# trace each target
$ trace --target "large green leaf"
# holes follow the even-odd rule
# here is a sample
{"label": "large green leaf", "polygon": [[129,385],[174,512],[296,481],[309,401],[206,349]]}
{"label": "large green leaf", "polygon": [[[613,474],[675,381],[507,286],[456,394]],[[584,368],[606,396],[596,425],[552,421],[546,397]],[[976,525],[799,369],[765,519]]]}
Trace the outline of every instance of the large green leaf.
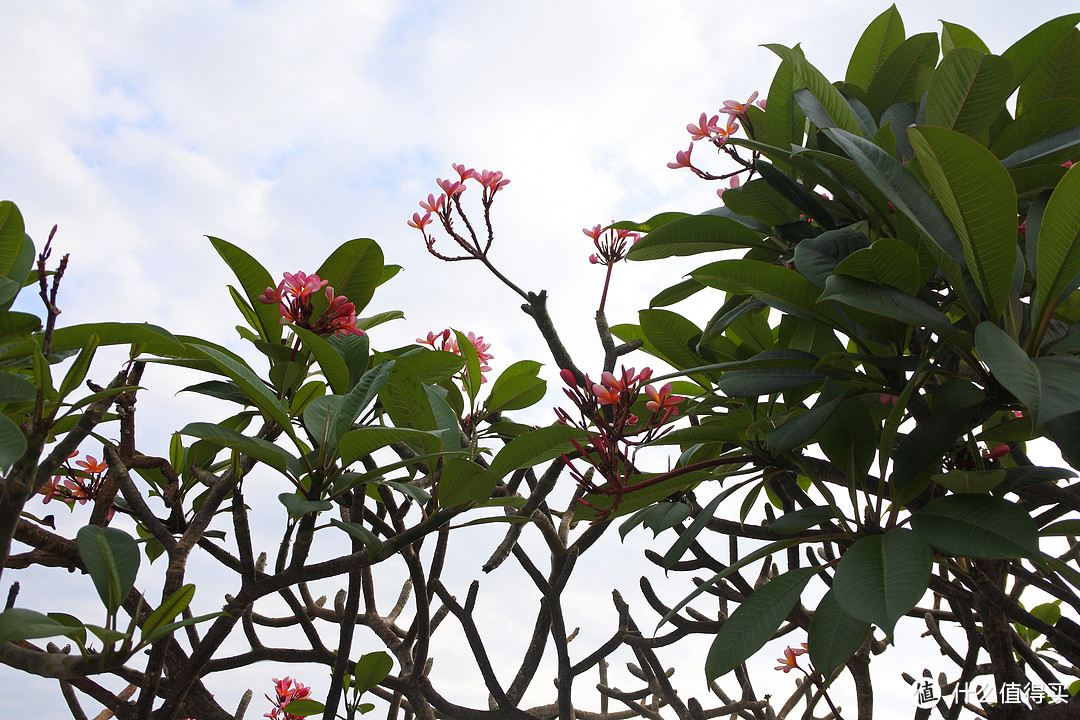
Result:
{"label": "large green leaf", "polygon": [[187,345],[204,356],[221,372],[232,379],[245,393],[254,405],[269,419],[273,420],[287,433],[293,433],[287,409],[283,403],[243,360],[239,359],[208,343],[198,343],[192,342]]}
{"label": "large green leaf", "polygon": [[80,557],[110,615],[114,614],[133,587],[140,562],[140,555],[136,541],[120,529],[90,525],[79,529],[76,538],[77,546]]}
{"label": "large green leaf", "polygon": [[66,636],[77,637],[80,633],[85,637],[85,630],[63,622],[36,611],[23,608],[8,608],[0,613],[0,644],[14,641],[48,637]]}
{"label": "large green leaf", "polygon": [[760,247],[763,235],[748,228],[733,219],[712,214],[680,217],[653,230],[631,247],[626,257],[631,260],[648,260],[673,256],[683,256],[739,248]]}
{"label": "large green leaf", "polygon": [[422,436],[432,436],[435,431],[383,426],[365,426],[348,432],[340,438],[339,445],[342,466],[346,467],[361,458],[381,448],[402,440],[416,439]]}
{"label": "large green leaf", "polygon": [[874,19],[863,32],[856,45],[848,65],[845,77],[846,81],[865,90],[869,88],[875,76],[891,53],[906,39],[905,30],[901,16],[894,4]]}
{"label": "large green leaf", "polygon": [[282,335],[281,317],[277,304],[262,304],[257,298],[268,288],[277,286],[269,272],[256,260],[244,250],[222,239],[207,236],[211,243],[220,256],[233,271],[239,281],[252,308],[259,321],[259,325],[255,329],[266,342],[278,342]]}
{"label": "large green leaf", "polygon": [[[941,206],[962,243],[967,266],[990,313],[990,319],[996,322],[1001,319],[1008,304],[1016,261],[1017,196],[1008,172],[987,148],[960,132],[941,128],[922,127],[910,129],[909,136],[921,165]],[[953,55],[964,52],[958,49]]]}
{"label": "large green leaf", "polygon": [[573,451],[574,447],[570,439],[575,439],[579,442],[585,442],[585,432],[566,425],[557,424],[547,427],[533,430],[518,437],[505,445],[490,462],[489,472],[495,481],[517,469],[534,466]]}
{"label": "large green leaf", "polygon": [[1028,512],[1019,506],[1003,499],[981,494],[955,494],[935,499],[915,512],[911,517],[912,528],[927,542],[941,552],[958,557],[1001,559],[1028,557],[1037,558],[1040,553],[1037,527]]}
{"label": "large green leaf", "polygon": [[[317,272],[320,278],[327,280],[330,287],[334,288],[337,295],[344,295],[355,307],[357,315],[367,306],[376,289],[382,282],[384,271],[383,253],[375,241],[367,238],[348,240],[335,250],[320,267]],[[318,292],[313,299],[312,306],[316,315],[326,309],[328,302],[324,294]]]}
{"label": "large green leaf", "polygon": [[862,132],[855,114],[845,98],[825,77],[821,72],[807,61],[799,51],[777,44],[766,44],[765,46],[791,65],[795,74],[818,101],[836,127],[857,135]]}
{"label": "large green leaf", "polygon": [[869,248],[870,240],[863,230],[849,227],[825,232],[818,236],[804,240],[796,246],[793,261],[798,272],[820,288],[824,286],[828,277],[839,263],[852,254],[860,250]]}
{"label": "large green leaf", "polygon": [[694,279],[704,284],[730,293],[755,295],[773,307],[803,317],[821,321],[841,329],[845,327],[844,320],[830,303],[818,303],[819,290],[808,280],[794,270],[781,266],[754,260],[738,259],[720,261],[696,269],[690,274]]}
{"label": "large green leaf", "polygon": [[1036,273],[1035,304],[1038,316],[1051,311],[1064,293],[1074,288],[1074,281],[1080,273],[1080,165],[1073,165],[1053,192],[1044,212],[1038,238],[1036,261]]}
{"label": "large green leaf", "polygon": [[914,296],[922,284],[917,251],[905,242],[891,237],[878,238],[870,247],[857,251],[846,257],[834,267],[833,272],[858,278],[867,281],[893,287],[909,295]]}
{"label": "large green leaf", "polygon": [[678,314],[671,311],[661,309],[639,310],[640,327],[649,343],[665,360],[678,369],[685,369],[702,366],[706,362],[693,349],[702,332],[695,324]]}
{"label": "large green leaf", "polygon": [[903,42],[890,54],[874,77],[867,90],[867,105],[875,117],[879,117],[884,110],[898,102],[910,101],[919,102],[926,90],[929,80],[938,58],[938,37],[934,32],[914,35]]}
{"label": "large green leaf", "polygon": [[941,42],[943,55],[947,56],[951,51],[957,48],[971,48],[987,54],[991,52],[982,40],[971,30],[967,27],[941,20],[942,25]]}
{"label": "large green leaf", "polygon": [[[793,97],[794,91],[805,84],[796,77],[792,62],[782,61],[776,72],[768,92],[769,103],[764,122],[765,141],[774,146],[783,149],[789,148],[795,145],[802,145],[804,132],[805,120]],[[801,49],[796,47],[795,52],[801,53]]]}
{"label": "large green leaf", "polygon": [[726,208],[735,213],[752,218],[766,226],[778,226],[797,221],[800,213],[799,209],[774,188],[762,179],[754,179],[738,187],[724,191],[723,198]]}
{"label": "large green leaf", "polygon": [[505,369],[493,383],[484,409],[489,413],[510,410],[517,410],[529,407],[543,399],[547,388],[546,382],[537,376],[541,366],[538,362],[523,359]]}
{"label": "large green leaf", "polygon": [[1029,150],[1013,159],[1012,156],[1042,140],[1057,136],[1064,131],[1067,135],[1059,137],[1056,145],[1045,148],[1042,156],[1054,154],[1068,148],[1072,135],[1080,134],[1080,129],[1075,133],[1066,133],[1080,127],[1080,98],[1060,98],[1033,106],[1001,130],[994,140],[991,149],[998,158],[1009,158],[1002,163],[1007,167],[1018,164],[1017,159],[1023,158],[1024,162],[1039,158]]}
{"label": "large green leaf", "polygon": [[360,693],[369,691],[385,679],[393,667],[393,660],[388,653],[381,651],[364,654],[358,661],[353,672],[353,691]]}
{"label": "large green leaf", "polygon": [[828,278],[822,298],[838,302],[910,325],[930,328],[943,335],[949,335],[957,332],[945,314],[922,300],[902,292],[890,286],[877,284],[846,275],[834,274]]}
{"label": "large green leaf", "polygon": [[318,363],[328,384],[335,393],[343,394],[349,390],[349,368],[340,353],[322,337],[299,326],[293,326],[292,328],[299,338],[305,349],[309,351]]}
{"label": "large green leaf", "polygon": [[933,550],[916,532],[903,528],[894,528],[886,533],[861,538],[844,553],[837,566],[832,589],[842,609],[855,618],[876,624],[891,638],[897,620],[912,608],[925,593],[930,579],[933,556]]}
{"label": "large green leaf", "polygon": [[1028,107],[1057,98],[1073,98],[1080,97],[1080,31],[1074,26],[1051,48],[1020,85],[1017,97],[1018,114]]}
{"label": "large green leaf", "polygon": [[[384,409],[397,427],[436,431],[440,429],[436,422],[424,385],[413,371],[399,359],[392,368],[385,383],[378,394]],[[439,436],[434,435],[417,439],[426,453],[439,452],[442,448]]]}
{"label": "large green leaf", "polygon": [[23,218],[19,209],[12,201],[0,201],[0,275],[7,276],[14,267],[21,254],[25,236],[25,226]]}
{"label": "large green leaf", "polygon": [[490,497],[495,487],[496,479],[477,464],[462,458],[449,458],[443,466],[437,487],[439,503],[444,507],[453,507],[471,503],[482,502]]}
{"label": "large green leaf", "polygon": [[815,667],[826,677],[831,677],[833,671],[858,651],[870,630],[870,624],[851,615],[845,611],[837,599],[835,591],[830,590],[819,602],[812,618],[808,633],[808,645],[811,659]]}
{"label": "large green leaf", "polygon": [[750,367],[729,370],[723,374],[716,387],[730,397],[755,397],[774,393],[820,381],[830,377],[831,373],[826,370],[817,369],[818,357],[804,351],[785,349],[779,349],[762,352],[756,355],[745,363]]}
{"label": "large green leaf", "polygon": [[[1071,33],[1080,20],[1080,12],[1056,18],[1046,22],[1030,32],[1012,45],[1001,56],[1008,61],[1013,69],[1014,79],[1014,89],[1022,84],[1061,40]],[[1018,117],[1028,109],[1019,101],[1016,108]]]}
{"label": "large green leaf", "polygon": [[300,471],[300,461],[282,448],[262,438],[246,436],[230,428],[216,423],[195,422],[189,424],[179,431],[181,434],[213,442],[221,446],[237,451],[254,459],[261,461],[285,474],[292,472],[297,477]]}
{"label": "large green leaf", "polygon": [[767,642],[798,601],[805,586],[819,570],[812,568],[803,568],[789,571],[774,578],[750,595],[723,623],[709,650],[705,667],[707,681],[711,682],[735,669]]}
{"label": "large green leaf", "polygon": [[25,436],[19,426],[6,415],[0,415],[0,468],[5,470],[21,457],[26,450],[27,446]]}
{"label": "large green leaf", "polygon": [[980,138],[985,136],[991,124],[1000,113],[1013,89],[1011,65],[1004,59],[969,48],[959,48],[947,54],[935,72],[929,85],[926,104],[926,124],[955,130],[973,138]]}

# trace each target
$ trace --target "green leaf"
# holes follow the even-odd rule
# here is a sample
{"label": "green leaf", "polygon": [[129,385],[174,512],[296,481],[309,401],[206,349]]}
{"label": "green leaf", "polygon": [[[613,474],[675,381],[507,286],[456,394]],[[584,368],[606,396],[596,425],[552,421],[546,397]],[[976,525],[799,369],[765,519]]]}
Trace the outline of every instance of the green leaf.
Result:
{"label": "green leaf", "polygon": [[943,553],[959,557],[1001,559],[1039,556],[1038,531],[1028,512],[1019,506],[1003,499],[981,494],[951,494],[934,500],[913,513],[911,520],[912,527],[924,540]]}
{"label": "green leaf", "polygon": [[298,474],[300,461],[281,447],[264,439],[256,437],[249,437],[222,425],[212,423],[197,422],[189,424],[179,431],[181,434],[214,442],[219,445],[239,452],[264,463],[286,475]]}
{"label": "green leaf", "polygon": [[461,430],[457,414],[444,398],[445,392],[440,388],[424,384],[423,388],[430,406],[438,431],[437,435],[440,439],[443,449],[453,451],[461,448]]}
{"label": "green leaf", "polygon": [[698,536],[705,528],[710,520],[712,520],[720,503],[728,494],[720,493],[697,515],[685,531],[681,533],[679,537],[663,557],[663,565],[666,569],[670,569],[678,562],[689,547],[696,541]]}
{"label": "green leaf", "polygon": [[353,537],[361,541],[367,549],[369,557],[375,555],[381,551],[383,544],[379,538],[373,533],[362,525],[355,523],[345,523],[335,519],[330,519],[331,524],[343,530]]}
{"label": "green leaf", "polygon": [[639,310],[640,327],[645,337],[659,355],[663,359],[679,370],[701,366],[705,360],[692,349],[701,335],[701,330],[693,323],[677,313],[661,309]]}
{"label": "green leaf", "polygon": [[834,267],[833,273],[847,275],[878,284],[891,286],[911,296],[916,295],[922,283],[917,251],[905,242],[896,238],[884,237],[873,242],[871,246],[854,252],[843,259]]}
{"label": "green leaf", "polygon": [[85,378],[100,341],[96,335],[91,335],[66,374],[59,389],[59,396],[61,400],[80,386]]}
{"label": "green leaf", "polygon": [[890,54],[904,41],[906,36],[902,19],[894,3],[892,6],[875,18],[863,32],[856,45],[848,65],[845,77],[846,81],[865,90],[869,88],[874,78]]}
{"label": "green leaf", "polygon": [[818,303],[819,290],[808,280],[795,271],[781,266],[754,260],[737,259],[720,261],[695,269],[690,275],[698,282],[733,294],[752,294],[774,307],[801,317],[820,321],[840,329],[845,328],[845,322],[830,303]]}
{"label": "green leaf", "polygon": [[325,705],[309,698],[302,698],[292,700],[285,706],[284,710],[287,714],[297,716],[304,717],[325,712]]}
{"label": "green leaf", "polygon": [[717,385],[718,389],[732,397],[755,397],[774,393],[820,381],[830,377],[830,372],[817,369],[818,357],[804,351],[780,349],[762,352],[751,358],[754,366],[730,370],[724,373]]}
{"label": "green leaf", "polygon": [[1052,311],[1061,296],[1074,288],[1075,280],[1080,272],[1080,163],[1070,168],[1054,190],[1044,212],[1038,236],[1035,295],[1037,312],[1041,314]]}
{"label": "green leaf", "polygon": [[489,466],[489,472],[495,482],[516,469],[534,466],[573,451],[572,438],[584,443],[585,432],[565,425],[557,424],[549,427],[536,429],[518,437],[506,444],[492,459]]}
{"label": "green leaf", "polygon": [[[1014,74],[1014,88],[1020,86],[1060,41],[1072,32],[1080,19],[1080,12],[1056,18],[1046,22],[1030,32],[1012,45],[1001,56],[1010,63]],[[1017,116],[1028,109],[1018,102]]]}
{"label": "green leaf", "polygon": [[288,412],[282,402],[245,362],[207,344],[192,342],[188,346],[205,356],[224,374],[236,382],[259,410],[268,418],[279,424],[286,433],[292,433]]}
{"label": "green leaf", "polygon": [[944,313],[920,299],[907,294],[887,285],[880,285],[847,275],[835,274],[829,277],[821,298],[841,303],[912,326],[929,328],[944,336],[958,332]]}
{"label": "green leaf", "polygon": [[[867,105],[875,117],[879,117],[884,110],[898,102],[910,101],[919,102],[926,90],[938,58],[938,36],[934,33],[921,33],[913,36],[903,41],[888,57],[882,65],[867,88]],[[849,128],[843,128],[847,131],[858,134]]]}
{"label": "green leaf", "polygon": [[926,125],[952,129],[976,139],[986,136],[990,127],[1014,89],[1012,68],[1005,59],[969,48],[959,48],[947,54],[930,81],[926,103]]}
{"label": "green leaf", "polygon": [[1023,109],[1045,101],[1057,98],[1080,98],[1080,30],[1074,27],[1052,46],[1040,62],[1020,84],[1017,96],[1017,114],[1022,113]]}
{"label": "green leaf", "polygon": [[361,694],[374,688],[388,676],[393,667],[393,660],[388,653],[380,651],[362,655],[355,667],[353,674],[353,687],[356,694]]}
{"label": "green leaf", "polygon": [[140,563],[140,555],[136,541],[124,532],[115,528],[94,526],[84,526],[78,531],[76,539],[79,554],[98,592],[110,615],[114,615],[133,586]]}
{"label": "green leaf", "polygon": [[870,624],[851,615],[844,610],[837,598],[834,590],[829,590],[822,599],[813,614],[808,633],[808,644],[811,660],[818,671],[826,678],[832,677],[833,671],[858,651],[870,630]]}
{"label": "green leaf", "polygon": [[823,288],[828,277],[839,263],[857,251],[870,248],[870,240],[864,231],[848,227],[824,232],[816,237],[803,240],[796,246],[793,259],[797,271],[819,288]]}
{"label": "green leaf", "polygon": [[34,401],[37,395],[37,387],[23,376],[12,373],[0,373],[0,403],[22,403]]}
{"label": "green leaf", "polygon": [[150,644],[161,637],[164,626],[172,622],[181,612],[188,607],[195,594],[196,586],[192,584],[185,584],[162,602],[158,607],[142,624],[141,644]]}
{"label": "green leaf", "polygon": [[483,501],[490,498],[497,480],[489,473],[484,472],[484,468],[468,460],[460,458],[450,458],[444,463],[437,487],[439,502],[442,507],[453,507]]}
{"label": "green leaf", "polygon": [[[347,241],[335,250],[320,267],[316,273],[320,278],[328,281],[329,286],[334,288],[337,295],[344,295],[355,307],[355,311],[358,315],[369,303],[377,287],[382,283],[384,271],[384,260],[382,250],[374,240],[364,238]],[[316,294],[313,300],[312,306],[316,316],[328,307],[328,302],[324,294]]]}
{"label": "green leaf", "polygon": [[406,428],[379,426],[365,426],[348,432],[340,438],[339,447],[342,465],[346,467],[374,451],[398,441],[413,439],[425,436],[430,437],[434,435],[433,431],[418,430]]}
{"label": "green leaf", "polygon": [[282,493],[278,495],[279,501],[285,506],[292,518],[299,518],[308,513],[328,511],[333,509],[333,503],[327,500],[310,500],[298,494],[292,493]]}
{"label": "green leaf", "polygon": [[946,57],[953,50],[957,48],[971,48],[984,53],[991,53],[983,41],[972,31],[966,27],[942,20],[942,52]]}
{"label": "green leaf", "polygon": [[61,636],[73,637],[79,634],[79,629],[69,624],[60,622],[46,615],[33,610],[21,608],[9,608],[0,613],[0,643],[39,638]]}
{"label": "green leaf", "polygon": [[[410,367],[399,359],[390,371],[385,383],[379,392],[379,398],[385,410],[395,425],[401,428],[410,428],[418,430],[439,430],[432,408],[423,384]],[[426,453],[438,452],[443,449],[439,437],[435,435],[418,438],[421,446]]]}
{"label": "green leaf", "polygon": [[975,335],[977,353],[997,380],[1027,407],[1034,427],[1039,428],[1043,423],[1080,410],[1080,394],[1076,393],[1077,383],[1080,383],[1080,360],[1068,355],[1056,355],[1032,359],[1003,331],[991,323],[984,322],[977,327]]}
{"label": "green leaf", "polygon": [[296,333],[305,349],[310,352],[318,363],[322,372],[333,392],[340,395],[348,392],[350,375],[348,366],[339,352],[322,337],[303,328],[294,325],[290,328]]}
{"label": "green leaf", "polygon": [[474,345],[464,333],[454,330],[455,335],[461,355],[465,359],[464,374],[464,388],[471,399],[475,399],[479,391],[482,378],[480,360]]}
{"label": "green leaf", "polygon": [[533,405],[543,399],[547,388],[546,382],[537,377],[541,364],[530,360],[523,360],[515,363],[502,372],[492,385],[485,407],[487,413],[522,409]]}
{"label": "green leaf", "polygon": [[990,312],[990,320],[1000,321],[1008,304],[1016,258],[1016,192],[1008,172],[987,149],[974,140],[955,131],[939,128],[924,127],[910,129],[909,135],[923,169],[939,202],[962,243],[967,266]]}
{"label": "green leaf", "polygon": [[915,605],[926,591],[930,579],[933,554],[931,547],[915,532],[902,528],[895,528],[882,535],[875,535],[861,538],[844,553],[837,566],[832,589],[843,610],[858,619],[876,624],[891,638],[896,621]]}
{"label": "green leaf", "polygon": [[752,230],[732,219],[711,214],[682,217],[666,223],[652,231],[632,246],[626,255],[628,259],[638,261],[724,250],[759,247],[762,243],[763,235]]}
{"label": "green leaf", "polygon": [[[0,201],[0,275],[9,276],[21,255],[25,236],[25,224],[20,211],[12,201]],[[15,280],[20,284],[25,278]]]}
{"label": "green leaf", "polygon": [[816,506],[801,509],[787,513],[777,518],[769,525],[769,529],[779,534],[786,535],[791,535],[799,533],[823,523],[831,521],[840,516],[835,507],[827,506]]}
{"label": "green leaf", "polygon": [[733,670],[763,646],[770,638],[798,601],[805,586],[818,570],[811,568],[803,568],[789,571],[772,579],[743,601],[723,624],[712,644],[707,657],[705,669],[707,682],[711,682]]}
{"label": "green leaf", "polygon": [[802,54],[790,48],[776,44],[766,44],[765,46],[791,65],[795,74],[805,85],[821,105],[834,125],[853,134],[860,135],[861,129],[855,115],[847,101],[843,96],[825,77],[819,70],[806,61]]}
{"label": "green leaf", "polygon": [[974,471],[953,471],[946,473],[935,474],[930,477],[932,481],[956,493],[985,493],[989,492],[1006,480],[1006,472],[1002,469]]}
{"label": "green leaf", "polygon": [[[404,314],[401,310],[394,310],[378,313],[369,317],[358,318],[357,323],[357,327],[366,331],[372,328],[393,320],[406,318]],[[350,337],[356,337],[354,334]]]}
{"label": "green leaf", "polygon": [[279,342],[282,336],[281,316],[277,304],[262,304],[257,298],[268,288],[277,286],[269,272],[256,260],[242,249],[221,239],[208,236],[213,247],[233,271],[240,283],[253,310],[259,321],[259,325],[255,329],[266,342]]}

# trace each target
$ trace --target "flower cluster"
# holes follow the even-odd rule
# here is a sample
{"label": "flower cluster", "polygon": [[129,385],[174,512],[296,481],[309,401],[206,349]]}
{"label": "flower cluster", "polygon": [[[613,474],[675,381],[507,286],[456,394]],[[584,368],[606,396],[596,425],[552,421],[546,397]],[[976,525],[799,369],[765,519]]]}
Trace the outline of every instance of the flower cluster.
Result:
{"label": "flower cluster", "polygon": [[288,704],[294,700],[310,697],[310,688],[305,686],[289,677],[282,679],[274,679],[276,699],[269,696],[265,696],[275,707],[263,716],[275,720],[303,720],[303,716],[294,715],[284,711]]}
{"label": "flower cluster", "polygon": [[610,228],[605,231],[601,225],[596,225],[592,228],[586,228],[582,230],[585,235],[592,238],[598,253],[591,254],[589,258],[590,263],[609,266],[625,258],[628,244],[636,243],[642,236],[638,233],[621,229]]}
{"label": "flower cluster", "polygon": [[[598,519],[603,519],[616,510],[622,496],[645,485],[628,483],[630,477],[640,473],[634,463],[636,448],[649,442],[665,432],[662,428],[669,418],[678,413],[677,405],[686,398],[673,395],[670,382],[658,390],[647,384],[653,372],[647,367],[639,373],[623,367],[618,375],[605,371],[597,384],[586,377],[583,387],[578,385],[572,372],[564,368],[560,374],[565,384],[564,392],[579,410],[580,419],[574,419],[562,408],[555,409],[559,422],[586,431],[587,439],[584,444],[572,441],[581,458],[599,473],[607,483],[600,485],[578,470],[568,456],[562,455],[572,476],[587,492],[612,496],[614,501],[605,509],[596,508],[586,501],[582,502],[598,510]],[[631,410],[643,392],[648,399],[644,407],[650,414],[644,421]]]}
{"label": "flower cluster", "polygon": [[[87,454],[85,460],[75,460],[73,468],[70,462],[65,462],[64,468],[44,484],[38,491],[43,497],[43,505],[56,499],[67,504],[73,509],[75,503],[82,504],[95,499],[108,469],[107,464]],[[78,456],[77,450],[69,456],[68,461]],[[113,513],[111,508],[108,517],[111,521]]]}
{"label": "flower cluster", "polygon": [[[691,137],[691,143],[685,151],[681,150],[677,151],[675,161],[666,164],[671,169],[688,168],[700,178],[713,180],[737,176],[733,174],[716,176],[694,166],[691,157],[695,142],[704,140],[725,151],[735,159],[739,160],[736,154],[726,145],[731,138],[740,128],[739,122],[748,124],[747,109],[754,104],[759,94],[755,91],[746,102],[730,100],[725,101],[717,114],[711,116],[703,112],[696,123],[689,123],[686,128]],[[744,167],[735,173],[747,171],[752,168],[752,164],[741,162]],[[765,100],[756,103],[760,108],[765,109]],[[727,115],[726,121],[721,124],[721,115]],[[722,195],[722,191],[717,192]]]}
{"label": "flower cluster", "polygon": [[[282,325],[291,323],[320,335],[365,335],[359,327],[354,305],[346,297],[336,295],[334,288],[317,275],[308,275],[301,271],[294,274],[284,272],[282,280],[276,288],[267,287],[257,299],[264,304],[278,304]],[[328,304],[327,308],[313,321],[313,299],[320,290],[324,291]]]}
{"label": "flower cluster", "polygon": [[[481,249],[471,226],[461,209],[460,198],[467,188],[466,181],[473,180],[482,187],[481,201],[483,205],[486,219],[496,193],[510,183],[501,171],[468,169],[464,164],[452,164],[458,175],[458,180],[437,178],[436,183],[443,192],[439,195],[429,194],[426,200],[421,200],[419,204],[425,214],[415,213],[406,224],[421,231],[429,251],[442,259],[452,259],[441,255],[434,250],[435,237],[427,232],[427,227],[437,217],[449,235],[470,254],[466,257],[478,258],[486,252],[488,248]],[[453,230],[452,213],[455,209],[466,223],[473,240],[471,244]],[[491,241],[490,222],[488,222],[489,235],[488,247]]]}
{"label": "flower cluster", "polygon": [[[454,353],[458,355],[462,354],[457,338],[450,328],[437,333],[429,331],[426,338],[416,338],[416,342],[427,345],[433,349]],[[470,331],[467,335],[467,339],[476,352],[481,366],[481,383],[487,383],[487,378],[483,375],[492,369],[487,363],[495,356],[488,352],[491,344],[484,342],[483,336],[478,336]]]}

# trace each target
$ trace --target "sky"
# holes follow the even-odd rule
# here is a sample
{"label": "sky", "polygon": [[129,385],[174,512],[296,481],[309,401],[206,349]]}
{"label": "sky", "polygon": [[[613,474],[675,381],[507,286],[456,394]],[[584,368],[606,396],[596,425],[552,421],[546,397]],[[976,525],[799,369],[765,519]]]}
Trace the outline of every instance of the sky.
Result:
{"label": "sky", "polygon": [[[446,327],[475,332],[492,344],[495,371],[525,357],[548,362],[543,376],[555,380],[555,368],[517,297],[474,263],[443,264],[426,253],[419,233],[405,224],[454,163],[502,171],[511,182],[494,203],[494,263],[526,290],[548,290],[553,318],[581,368],[598,372],[601,354],[591,319],[601,290],[602,269],[587,263],[593,248],[580,229],[621,219],[643,220],[664,210],[703,211],[719,204],[714,187],[665,165],[690,142],[684,126],[729,100],[765,91],[779,61],[761,43],[802,44],[808,59],[831,78],[840,79],[860,31],[888,5],[857,0],[733,3],[552,0],[544,2],[318,2],[197,0],[84,2],[0,0],[5,29],[0,47],[5,99],[0,105],[0,198],[16,201],[38,246],[56,223],[55,252],[72,254],[60,295],[63,323],[106,321],[149,322],[241,349],[233,326],[240,323],[224,286],[234,280],[204,236],[220,237],[246,249],[277,278],[282,272],[313,271],[338,244],[354,237],[372,237],[404,272],[378,291],[367,313],[401,309],[407,317],[371,332],[372,346],[389,349]],[[897,3],[908,33],[940,30],[939,18],[969,26],[996,52],[1046,20],[1076,9],[1074,3],[1054,0],[1026,3],[905,0]],[[158,368],[146,374],[144,451],[163,454],[170,432],[204,411],[200,397],[174,392],[190,380]],[[690,259],[617,266],[607,317],[612,323],[635,322],[635,311],[696,264]],[[52,689],[20,716],[65,717]],[[681,309],[698,322],[709,316],[719,298]],[[0,669],[0,688],[22,681],[11,672]],[[107,379],[116,367],[102,364],[95,379]]]}

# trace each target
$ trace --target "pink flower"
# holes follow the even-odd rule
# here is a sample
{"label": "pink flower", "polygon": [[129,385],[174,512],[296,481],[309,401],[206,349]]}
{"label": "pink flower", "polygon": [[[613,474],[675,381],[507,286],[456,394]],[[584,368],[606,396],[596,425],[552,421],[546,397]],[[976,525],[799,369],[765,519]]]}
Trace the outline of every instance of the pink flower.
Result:
{"label": "pink flower", "polygon": [[691,154],[693,147],[693,141],[686,151],[679,150],[676,154],[676,161],[667,163],[667,167],[671,169],[688,168],[692,168],[691,158]]}
{"label": "pink flower", "polygon": [[582,233],[593,239],[595,247],[600,253],[590,255],[590,264],[610,265],[622,259],[626,256],[627,243],[635,243],[641,238],[640,234],[628,230],[611,228],[605,231],[601,225],[596,225],[591,228],[583,228]]}
{"label": "pink flower", "polygon": [[1068,161],[1068,160],[1062,163],[1062,167],[1064,167],[1067,169],[1071,168],[1074,164],[1073,161]]}
{"label": "pink flower", "polygon": [[572,371],[564,368],[560,370],[560,376],[564,383],[573,388],[577,388],[577,383]]}
{"label": "pink flower", "polygon": [[721,189],[717,190],[717,195],[722,199],[724,194],[727,190],[738,188],[740,185],[740,179],[738,175],[733,175],[729,180],[729,187],[725,189]]}
{"label": "pink flower", "polygon": [[422,218],[418,213],[414,213],[412,219],[408,221],[408,225],[424,232],[426,226],[432,221],[431,212],[427,212]]}
{"label": "pink flower", "polygon": [[685,400],[685,397],[671,395],[672,387],[672,383],[667,383],[658,391],[651,386],[646,386],[644,390],[649,399],[646,403],[646,409],[655,414],[661,412],[670,415],[679,413],[676,404]]}
{"label": "pink flower", "polygon": [[722,130],[718,128],[714,137],[713,138],[713,143],[719,146],[727,142],[734,133],[739,130],[739,126],[734,120],[733,116]]}
{"label": "pink flower", "polygon": [[503,179],[503,173],[500,171],[491,171],[484,169],[478,175],[474,175],[485,189],[492,194],[501,189],[511,182],[507,179]]}
{"label": "pink flower", "polygon": [[445,180],[440,178],[436,180],[438,185],[444,192],[449,199],[461,193],[466,189],[464,183],[459,181]]}
{"label": "pink flower", "polygon": [[718,114],[709,118],[706,113],[701,113],[697,126],[692,123],[687,125],[687,131],[691,134],[693,141],[707,139],[714,133],[719,131],[718,123],[719,119]]}
{"label": "pink flower", "polygon": [[879,395],[879,403],[885,405],[896,405],[900,399],[896,396],[891,394],[883,393]]}
{"label": "pink flower", "polygon": [[722,107],[718,112],[728,114],[732,116],[745,116],[747,108],[752,105],[758,96],[758,92],[754,91],[747,101],[744,103],[732,100],[728,100],[724,102]]}
{"label": "pink flower", "polygon": [[760,109],[765,110],[766,110],[766,99],[761,99],[755,103]]}
{"label": "pink flower", "polygon": [[983,455],[985,459],[994,459],[1002,457],[1010,453],[1010,447],[1006,444],[1000,444],[989,450],[984,450]]}
{"label": "pink flower", "polygon": [[438,214],[440,210],[444,207],[447,199],[445,194],[440,194],[437,199],[433,194],[429,194],[426,201],[420,201],[421,208],[430,213],[434,213]]}
{"label": "pink flower", "polygon": [[316,275],[307,276],[304,272],[300,271],[294,275],[287,272],[283,273],[283,283],[285,291],[294,296],[301,299],[313,294],[329,283],[327,280],[322,280]]}
{"label": "pink flower", "polygon": [[[612,405],[618,402],[621,393],[617,387],[606,387],[600,384],[593,384],[593,393],[600,405]],[[609,376],[609,373],[604,374]]]}
{"label": "pink flower", "polygon": [[415,342],[428,345],[433,348],[435,348],[435,342],[441,338],[443,343],[445,343],[449,337],[451,331],[447,329],[439,333],[429,331],[426,338],[427,339],[417,338]]}
{"label": "pink flower", "polygon": [[108,469],[107,464],[103,461],[99,462],[92,456],[87,455],[85,460],[79,460],[75,462],[76,465],[84,469],[88,474],[95,475],[101,474]]}
{"label": "pink flower", "polygon": [[468,169],[462,164],[452,164],[453,169],[458,172],[462,183],[468,179],[477,177],[476,171],[473,169]]}
{"label": "pink flower", "polygon": [[310,688],[292,680],[289,676],[280,680],[274,678],[276,699],[266,695],[267,699],[276,706],[271,711],[263,716],[275,720],[303,720],[303,716],[298,716],[285,712],[285,709],[292,700],[307,698],[310,696]]}
{"label": "pink flower", "polygon": [[801,651],[797,651],[791,647],[787,647],[784,651],[784,657],[776,660],[782,664],[773,668],[776,670],[782,670],[785,674],[794,669],[800,669],[797,658]]}

